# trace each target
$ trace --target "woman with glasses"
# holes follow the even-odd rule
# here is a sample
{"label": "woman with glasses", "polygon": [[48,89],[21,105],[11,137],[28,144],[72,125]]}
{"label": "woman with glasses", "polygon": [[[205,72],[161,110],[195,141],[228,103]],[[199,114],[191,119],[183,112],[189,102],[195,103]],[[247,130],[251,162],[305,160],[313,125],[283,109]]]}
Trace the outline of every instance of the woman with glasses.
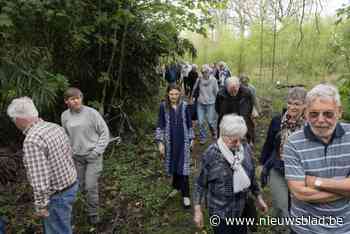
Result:
{"label": "woman with glasses", "polygon": [[229,218],[237,218],[242,216],[249,192],[253,193],[257,199],[257,205],[263,212],[267,212],[268,208],[261,195],[259,187],[255,179],[255,170],[254,161],[252,157],[252,151],[249,144],[241,142],[246,134],[247,128],[243,117],[233,114],[223,116],[220,126],[220,136],[217,141],[209,146],[207,150],[203,153],[200,173],[195,183],[193,200],[194,204],[194,221],[197,227],[201,229],[204,225],[202,208],[203,202],[207,199],[207,206],[209,210],[209,221],[214,230],[214,234],[220,234],[247,233],[247,224],[240,225],[236,224],[230,225],[226,224],[225,220]]}
{"label": "woman with glasses", "polygon": [[[289,213],[288,209],[289,205],[289,198],[287,182],[284,177],[284,162],[281,152],[282,154],[283,145],[286,143],[289,136],[296,131],[301,129],[304,125],[304,116],[306,91],[303,87],[294,87],[289,90],[287,98],[287,110],[281,115],[274,117],[271,121],[267,136],[261,155],[260,161],[263,166],[263,168],[261,176],[262,186],[269,185],[271,190],[273,213],[275,217],[288,217]],[[283,233],[288,231],[287,226],[275,226],[279,233]]]}

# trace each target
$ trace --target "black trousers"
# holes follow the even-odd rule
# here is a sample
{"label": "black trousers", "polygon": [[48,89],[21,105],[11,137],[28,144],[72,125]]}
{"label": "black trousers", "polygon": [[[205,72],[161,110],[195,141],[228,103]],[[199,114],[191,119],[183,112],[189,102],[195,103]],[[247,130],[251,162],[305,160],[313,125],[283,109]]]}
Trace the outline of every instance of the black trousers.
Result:
{"label": "black trousers", "polygon": [[189,182],[189,177],[187,176],[175,174],[174,173],[173,178],[172,185],[174,189],[181,191],[183,197],[190,197]]}
{"label": "black trousers", "polygon": [[245,225],[226,225],[226,224],[225,220],[221,220],[220,224],[217,227],[213,227],[214,233],[215,234],[247,234],[247,226]]}

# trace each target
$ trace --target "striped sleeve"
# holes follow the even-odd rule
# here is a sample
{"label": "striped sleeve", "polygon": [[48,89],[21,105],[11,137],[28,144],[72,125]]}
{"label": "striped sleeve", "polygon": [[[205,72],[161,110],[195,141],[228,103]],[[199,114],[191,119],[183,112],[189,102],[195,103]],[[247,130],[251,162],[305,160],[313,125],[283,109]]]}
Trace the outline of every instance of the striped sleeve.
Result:
{"label": "striped sleeve", "polygon": [[305,172],[301,162],[300,155],[297,151],[292,143],[288,140],[288,142],[284,145],[283,150],[283,154],[285,169],[285,178],[288,180],[304,180],[305,178]]}

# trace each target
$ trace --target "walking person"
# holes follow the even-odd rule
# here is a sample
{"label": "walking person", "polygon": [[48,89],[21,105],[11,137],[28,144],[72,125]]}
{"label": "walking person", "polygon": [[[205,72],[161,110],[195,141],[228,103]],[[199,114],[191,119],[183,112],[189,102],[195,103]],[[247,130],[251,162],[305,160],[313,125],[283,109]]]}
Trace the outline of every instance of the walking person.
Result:
{"label": "walking person", "polygon": [[175,85],[171,85],[167,88],[165,101],[161,102],[159,114],[158,123],[156,130],[156,138],[155,138],[159,148],[160,154],[165,157],[165,168],[168,175],[172,177],[172,185],[174,189],[169,196],[174,196],[177,191],[181,191],[183,199],[183,204],[185,208],[189,208],[191,204],[190,199],[189,181],[190,167],[190,150],[192,142],[194,138],[194,133],[192,127],[191,112],[187,103],[182,100],[180,87]]}
{"label": "walking person", "polygon": [[188,90],[189,88],[187,95],[191,96],[190,95],[192,94],[195,83],[196,83],[199,76],[197,69],[197,65],[196,64],[192,64],[192,68],[188,75]]}
{"label": "walking person", "polygon": [[216,96],[218,92],[218,85],[216,80],[214,76],[210,75],[212,71],[209,65],[203,65],[201,71],[201,75],[197,81],[194,87],[193,93],[192,93],[191,97],[196,96],[197,105],[197,113],[200,132],[200,144],[205,144],[207,140],[207,136],[205,122],[207,120],[210,132],[213,139],[216,139],[216,121],[215,102]]}
{"label": "walking person", "polygon": [[215,109],[218,115],[218,127],[221,120],[224,115],[234,113],[243,117],[246,123],[248,130],[246,136],[248,143],[255,144],[255,132],[254,123],[252,119],[252,114],[254,103],[254,99],[253,95],[249,89],[241,85],[238,77],[231,77],[226,80],[225,84],[225,88],[221,89],[220,90],[217,95],[215,103]]}
{"label": "walking person", "polygon": [[231,77],[231,73],[228,67],[225,62],[221,61],[218,63],[219,79],[219,85],[220,89],[225,87],[226,85],[226,80]]}
{"label": "walking person", "polygon": [[103,167],[103,154],[109,142],[109,131],[106,123],[98,111],[90,107],[83,105],[83,93],[77,88],[72,87],[67,89],[63,97],[68,109],[62,113],[61,118],[62,125],[68,133],[73,150],[74,155],[73,157],[78,172],[79,184],[81,191],[87,194],[87,204],[88,220],[91,225],[95,225],[99,223],[100,219],[98,211],[99,205],[99,199],[98,180],[101,174]]}
{"label": "walking person", "polygon": [[194,203],[194,221],[197,227],[201,229],[204,225],[204,218],[202,210],[203,203],[207,198],[207,205],[210,218],[217,217],[219,226],[213,226],[215,234],[222,234],[247,233],[247,224],[241,225],[234,224],[230,225],[226,224],[225,219],[242,217],[244,208],[246,205],[249,192],[252,192],[257,200],[257,205],[263,212],[267,212],[268,208],[260,192],[260,189],[255,178],[255,167],[251,147],[246,143],[242,143],[242,139],[246,136],[247,128],[244,119],[240,116],[233,114],[223,116],[220,126],[220,136],[217,141],[209,146],[207,150],[203,153],[200,174],[196,180],[193,199]]}
{"label": "walking person", "polygon": [[69,139],[64,129],[56,124],[44,121],[38,117],[38,112],[32,100],[27,97],[15,98],[8,107],[7,112],[8,116],[12,119],[18,129],[22,131],[25,136],[23,144],[23,161],[28,180],[33,189],[34,199],[35,216],[43,220],[44,232],[46,234],[60,233],[71,234],[72,230],[71,220],[72,206],[76,198],[76,194],[78,190],[77,174],[72,157],[72,149],[69,143]]}
{"label": "walking person", "polygon": [[[263,166],[262,175],[261,174],[262,185],[268,184],[271,190],[273,214],[276,217],[282,218],[289,217],[289,194],[287,182],[284,176],[285,175],[284,160],[282,157],[282,152],[283,146],[287,141],[288,137],[293,133],[303,128],[304,126],[304,115],[306,91],[303,87],[296,87],[289,90],[287,98],[287,108],[286,112],[273,118],[271,122],[261,155],[260,161]],[[274,233],[289,233],[289,228],[283,225],[273,226]]]}

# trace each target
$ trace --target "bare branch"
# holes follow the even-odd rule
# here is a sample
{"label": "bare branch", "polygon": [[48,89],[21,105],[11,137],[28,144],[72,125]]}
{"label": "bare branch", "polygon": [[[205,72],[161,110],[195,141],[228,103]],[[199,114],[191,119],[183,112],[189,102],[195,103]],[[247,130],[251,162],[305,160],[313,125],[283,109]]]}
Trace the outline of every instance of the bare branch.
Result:
{"label": "bare branch", "polygon": [[302,11],[302,13],[299,26],[300,38],[300,39],[297,45],[297,48],[299,48],[301,44],[304,37],[303,30],[302,28],[304,19],[305,11],[305,0],[303,0]]}

